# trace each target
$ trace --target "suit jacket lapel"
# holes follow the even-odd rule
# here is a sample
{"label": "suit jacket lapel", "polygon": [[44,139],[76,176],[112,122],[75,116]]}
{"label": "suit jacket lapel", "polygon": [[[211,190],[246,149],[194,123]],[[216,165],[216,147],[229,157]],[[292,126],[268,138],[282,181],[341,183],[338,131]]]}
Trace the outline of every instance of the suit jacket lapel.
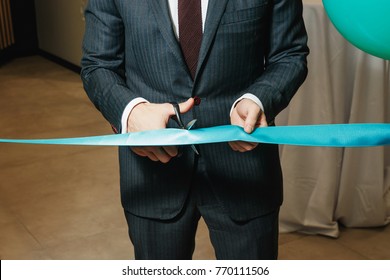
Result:
{"label": "suit jacket lapel", "polygon": [[183,58],[179,44],[175,34],[173,30],[172,25],[171,17],[169,11],[169,5],[167,0],[150,0],[148,2],[155,17],[160,30],[162,35],[171,49],[173,53],[181,65],[185,68],[187,68],[186,64]]}
{"label": "suit jacket lapel", "polygon": [[197,71],[198,72],[202,65],[211,46],[211,44],[214,38],[226,6],[226,5],[229,0],[209,0],[208,8],[207,13],[205,24],[205,28],[203,36],[202,43],[199,56]]}

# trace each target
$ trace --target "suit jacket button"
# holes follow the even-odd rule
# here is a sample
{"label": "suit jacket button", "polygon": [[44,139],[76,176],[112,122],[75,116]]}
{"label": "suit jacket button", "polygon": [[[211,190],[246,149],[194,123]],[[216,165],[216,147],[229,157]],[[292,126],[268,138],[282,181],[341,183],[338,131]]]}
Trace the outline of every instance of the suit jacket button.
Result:
{"label": "suit jacket button", "polygon": [[196,106],[200,105],[201,101],[201,98],[197,96],[194,97],[194,102],[195,106]]}

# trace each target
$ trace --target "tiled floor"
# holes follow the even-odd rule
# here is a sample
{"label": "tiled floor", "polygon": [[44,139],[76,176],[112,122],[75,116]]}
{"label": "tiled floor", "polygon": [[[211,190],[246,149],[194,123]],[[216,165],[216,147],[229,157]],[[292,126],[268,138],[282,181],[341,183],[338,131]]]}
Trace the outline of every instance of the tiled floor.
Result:
{"label": "tiled floor", "polygon": [[[133,259],[132,247],[127,235],[127,228],[119,201],[117,152],[115,148],[105,147],[57,146],[42,146],[7,144],[0,144],[0,259]],[[0,67],[0,138],[41,138],[86,136],[112,133],[110,128],[87,98],[78,75],[40,57],[28,57],[15,60],[8,64]],[[390,226],[384,228],[366,229],[342,229],[338,239],[294,233],[280,234],[280,259],[390,259]],[[197,235],[197,246],[193,259],[214,259],[214,253],[209,241],[207,229],[202,220]]]}

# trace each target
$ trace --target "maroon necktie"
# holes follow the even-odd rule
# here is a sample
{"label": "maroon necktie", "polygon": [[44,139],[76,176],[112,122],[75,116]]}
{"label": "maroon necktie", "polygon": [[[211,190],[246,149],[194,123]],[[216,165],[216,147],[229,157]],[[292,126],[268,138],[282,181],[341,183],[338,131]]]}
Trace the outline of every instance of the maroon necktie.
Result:
{"label": "maroon necktie", "polygon": [[202,38],[202,23],[201,4],[201,0],[178,0],[178,7],[179,29],[179,40],[184,57],[187,65],[190,71],[192,78],[194,79],[196,71],[198,59]]}

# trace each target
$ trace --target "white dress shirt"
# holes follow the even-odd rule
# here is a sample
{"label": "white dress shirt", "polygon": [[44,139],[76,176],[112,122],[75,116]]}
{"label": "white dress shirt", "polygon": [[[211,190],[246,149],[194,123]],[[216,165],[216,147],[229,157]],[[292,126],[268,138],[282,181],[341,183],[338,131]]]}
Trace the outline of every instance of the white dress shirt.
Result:
{"label": "white dress shirt", "polygon": [[[127,133],[127,121],[130,114],[133,108],[137,105],[141,103],[149,103],[147,100],[141,97],[139,97],[134,99],[126,106],[122,115],[121,123],[122,125],[122,133]],[[180,34],[178,19],[178,0],[168,0],[170,11],[171,18],[173,25],[174,32],[177,38],[179,38]],[[246,93],[234,102],[231,108],[230,115],[238,102],[245,98],[250,99],[260,106],[261,110],[264,111],[263,105],[259,99],[254,95],[250,93]],[[202,20],[202,29],[204,33],[204,31],[208,5],[209,0],[201,0]]]}

